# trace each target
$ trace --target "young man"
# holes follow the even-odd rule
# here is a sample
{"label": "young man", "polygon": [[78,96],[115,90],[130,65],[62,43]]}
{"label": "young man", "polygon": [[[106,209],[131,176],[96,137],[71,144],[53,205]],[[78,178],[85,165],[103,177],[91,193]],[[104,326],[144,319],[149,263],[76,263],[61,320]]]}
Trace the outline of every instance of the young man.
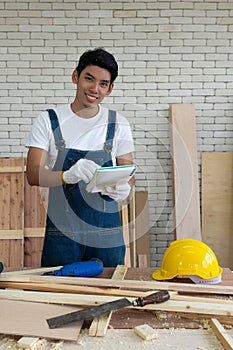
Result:
{"label": "young man", "polygon": [[71,104],[61,105],[54,109],[42,112],[35,121],[32,128],[27,146],[29,148],[27,160],[27,178],[30,185],[49,187],[49,202],[47,216],[46,229],[41,264],[43,266],[58,266],[80,261],[85,261],[95,258],[100,259],[105,266],[112,267],[123,263],[125,254],[125,247],[118,209],[118,202],[126,199],[130,192],[131,185],[128,183],[112,187],[105,188],[102,193],[90,193],[86,191],[86,185],[92,177],[97,167],[101,166],[122,165],[132,164],[132,153],[134,149],[131,130],[126,118],[115,112],[104,108],[101,103],[105,97],[111,94],[118,71],[118,66],[112,54],[102,49],[85,51],[80,58],[77,68],[72,72],[72,81],[76,86],[76,95],[74,100]]}

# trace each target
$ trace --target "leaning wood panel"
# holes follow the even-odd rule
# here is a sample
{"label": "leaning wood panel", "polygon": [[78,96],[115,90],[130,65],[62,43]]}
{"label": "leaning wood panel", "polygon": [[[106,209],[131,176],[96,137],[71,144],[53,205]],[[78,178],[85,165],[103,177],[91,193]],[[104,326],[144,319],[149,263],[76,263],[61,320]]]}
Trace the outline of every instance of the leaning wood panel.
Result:
{"label": "leaning wood panel", "polygon": [[23,193],[23,184],[24,164],[22,158],[0,158],[0,215],[1,219],[0,234],[0,258],[4,265],[4,269],[13,268],[23,268]]}
{"label": "leaning wood panel", "polygon": [[121,217],[123,233],[124,240],[126,248],[124,263],[126,265],[129,267],[131,267],[131,260],[130,245],[129,226],[129,215],[128,210],[129,210],[128,206],[128,202],[126,200],[122,202],[121,201],[121,205],[120,209],[121,213]]}
{"label": "leaning wood panel", "polygon": [[[24,184],[24,267],[30,267],[35,268],[41,266],[41,254],[43,245],[45,225],[46,219],[46,212],[48,197],[48,189],[35,186],[30,186],[27,181],[25,173]],[[25,163],[26,165],[26,158]]]}
{"label": "leaning wood panel", "polygon": [[150,267],[150,247],[149,228],[149,224],[148,201],[148,193],[139,191],[135,193],[135,218],[136,238],[136,242],[137,262],[137,266],[139,266],[140,258],[143,255],[146,260],[146,265]]}
{"label": "leaning wood panel", "polygon": [[136,242],[136,228],[135,224],[136,220],[136,214],[135,209],[136,211],[135,196],[135,186],[132,186],[129,201],[129,205],[128,203],[129,209],[129,231],[130,247],[131,261],[131,265],[132,267],[136,267],[137,265],[137,261]]}
{"label": "leaning wood panel", "polygon": [[193,104],[172,104],[170,110],[171,132],[171,148],[173,172],[173,187],[174,213],[175,235],[175,239],[190,238],[201,240],[200,209],[198,174],[197,149],[196,142],[195,110]]}
{"label": "leaning wood panel", "polygon": [[202,155],[202,227],[203,241],[213,249],[218,259],[220,265],[233,269],[233,235],[233,183],[233,152],[204,152]]}

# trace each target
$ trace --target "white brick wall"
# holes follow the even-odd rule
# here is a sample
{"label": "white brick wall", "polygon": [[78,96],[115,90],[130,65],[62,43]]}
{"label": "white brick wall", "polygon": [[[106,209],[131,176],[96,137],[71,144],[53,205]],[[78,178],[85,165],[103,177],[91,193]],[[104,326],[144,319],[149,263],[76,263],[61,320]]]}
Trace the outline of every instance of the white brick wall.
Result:
{"label": "white brick wall", "polygon": [[113,94],[106,100],[105,104],[122,112],[129,120],[133,129],[136,147],[135,160],[139,167],[136,182],[136,190],[148,190],[151,233],[151,254],[152,266],[159,265],[164,251],[173,237],[170,152],[169,154],[169,128],[168,119],[170,103],[195,103],[197,119],[197,136],[199,163],[202,151],[233,151],[233,107],[233,0],[191,0],[182,1],[174,0],[141,1],[71,0],[45,1],[33,0],[2,0],[0,4],[0,84],[1,95],[0,114],[0,157],[20,157],[26,155],[25,144],[32,121],[39,111],[57,104],[71,101],[75,92],[70,77],[81,53],[86,49],[102,46],[115,54],[120,66],[120,75],[117,80]]}

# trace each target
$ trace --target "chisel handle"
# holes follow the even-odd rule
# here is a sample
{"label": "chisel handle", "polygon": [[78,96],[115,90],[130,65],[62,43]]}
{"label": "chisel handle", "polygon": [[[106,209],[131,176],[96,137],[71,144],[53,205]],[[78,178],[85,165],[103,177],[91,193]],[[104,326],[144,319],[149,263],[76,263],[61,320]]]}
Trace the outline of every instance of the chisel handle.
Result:
{"label": "chisel handle", "polygon": [[161,303],[166,301],[170,299],[170,295],[168,291],[164,290],[158,292],[156,292],[145,297],[140,297],[133,301],[133,306],[140,306],[142,307],[149,304],[157,303]]}

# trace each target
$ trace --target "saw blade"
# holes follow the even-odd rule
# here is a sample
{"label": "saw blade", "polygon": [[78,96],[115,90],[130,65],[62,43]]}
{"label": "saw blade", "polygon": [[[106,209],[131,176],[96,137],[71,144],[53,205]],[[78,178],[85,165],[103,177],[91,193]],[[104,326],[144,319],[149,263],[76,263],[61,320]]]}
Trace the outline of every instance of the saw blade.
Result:
{"label": "saw blade", "polygon": [[105,313],[108,312],[123,308],[128,306],[132,306],[132,304],[127,298],[123,298],[118,300],[107,303],[92,307],[77,311],[76,311],[59,316],[51,318],[46,320],[49,326],[49,328],[55,328],[62,327],[62,326],[73,322],[95,317]]}

